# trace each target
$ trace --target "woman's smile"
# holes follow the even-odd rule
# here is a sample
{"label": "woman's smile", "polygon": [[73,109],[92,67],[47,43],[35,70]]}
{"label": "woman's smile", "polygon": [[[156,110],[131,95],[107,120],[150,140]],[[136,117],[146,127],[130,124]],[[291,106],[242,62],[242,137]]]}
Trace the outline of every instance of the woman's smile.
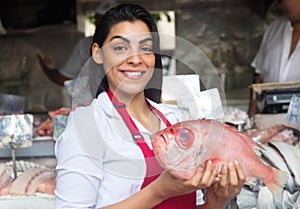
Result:
{"label": "woman's smile", "polygon": [[124,74],[125,77],[131,79],[138,79],[142,77],[142,76],[146,71],[130,70],[120,70],[121,73]]}

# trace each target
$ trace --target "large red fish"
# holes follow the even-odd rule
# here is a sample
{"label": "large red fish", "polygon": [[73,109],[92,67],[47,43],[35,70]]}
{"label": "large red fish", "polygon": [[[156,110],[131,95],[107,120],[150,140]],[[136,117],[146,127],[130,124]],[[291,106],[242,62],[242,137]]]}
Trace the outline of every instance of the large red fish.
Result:
{"label": "large red fish", "polygon": [[237,160],[241,165],[246,175],[248,184],[253,185],[254,181],[256,177],[261,178],[277,200],[281,200],[283,188],[288,178],[288,173],[266,165],[259,160],[261,154],[260,150],[263,149],[260,145],[256,143],[249,138],[232,127],[223,123],[212,120],[208,120],[200,119],[181,122],[173,125],[152,135],[151,137],[153,149],[157,159],[161,166],[168,170],[175,176],[182,179],[189,179],[194,173],[196,169],[200,164],[205,163],[208,159],[212,160],[214,164],[223,163],[227,163],[233,160]]}

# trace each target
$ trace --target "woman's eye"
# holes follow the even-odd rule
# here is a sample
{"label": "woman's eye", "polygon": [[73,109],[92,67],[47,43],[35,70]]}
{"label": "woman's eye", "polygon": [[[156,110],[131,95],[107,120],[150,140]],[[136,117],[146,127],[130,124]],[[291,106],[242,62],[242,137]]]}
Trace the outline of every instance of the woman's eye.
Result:
{"label": "woman's eye", "polygon": [[146,47],[142,47],[142,51],[148,53],[152,53],[153,49],[152,51],[152,47],[150,47],[144,46]]}
{"label": "woman's eye", "polygon": [[123,51],[127,49],[125,46],[115,46],[114,49],[116,51]]}
{"label": "woman's eye", "polygon": [[181,128],[179,131],[178,136],[178,142],[181,147],[185,149],[187,149],[191,147],[193,143],[194,139],[194,135],[193,134],[189,129],[185,128]]}

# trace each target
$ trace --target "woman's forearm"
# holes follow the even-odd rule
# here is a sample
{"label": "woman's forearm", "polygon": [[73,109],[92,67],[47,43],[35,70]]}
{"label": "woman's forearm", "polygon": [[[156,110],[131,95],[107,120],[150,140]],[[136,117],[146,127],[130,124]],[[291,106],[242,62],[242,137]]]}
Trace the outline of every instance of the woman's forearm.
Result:
{"label": "woman's forearm", "polygon": [[120,209],[118,208],[127,209],[150,209],[154,207],[163,201],[168,198],[162,196],[155,188],[154,184],[150,184],[150,185],[141,190],[133,195],[119,202],[112,205],[101,208],[102,209]]}

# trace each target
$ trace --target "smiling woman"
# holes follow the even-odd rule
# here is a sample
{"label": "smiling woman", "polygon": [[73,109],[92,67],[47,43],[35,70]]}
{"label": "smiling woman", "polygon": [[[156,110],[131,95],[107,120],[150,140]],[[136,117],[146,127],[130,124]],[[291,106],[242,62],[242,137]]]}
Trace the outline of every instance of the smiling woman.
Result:
{"label": "smiling woman", "polygon": [[[96,55],[101,56],[107,50],[104,48],[114,48],[115,52],[121,54],[116,57],[113,64],[115,64],[126,57],[137,58],[137,56],[128,56],[131,54],[140,54],[139,51],[145,52],[150,53],[151,57],[154,55],[155,61],[154,69],[160,69],[154,71],[154,74],[148,84],[144,91],[147,98],[148,98],[156,102],[160,101],[162,81],[162,68],[161,57],[159,51],[160,48],[159,43],[159,38],[157,26],[150,13],[144,14],[140,8],[135,8],[135,12],[140,14],[139,18],[125,14],[125,10],[121,11],[123,13],[116,13],[114,19],[112,16],[101,21],[102,27],[97,27],[94,36],[92,50],[94,50],[93,57],[96,62],[102,62],[102,60],[98,60]],[[101,83],[98,90],[98,94],[108,89],[108,85],[105,77]],[[103,65],[107,70],[112,66],[108,66],[103,58]],[[97,53],[97,47],[100,48],[104,47],[101,53]],[[121,47],[125,52],[119,52]],[[121,22],[123,26],[119,26]],[[112,34],[108,34],[110,30]],[[99,46],[95,46],[96,43]]]}
{"label": "smiling woman", "polygon": [[[68,125],[56,142],[57,171],[56,208],[115,208],[146,209],[150,208],[163,209],[182,209],[186,208],[193,209],[198,205],[204,208],[224,208],[229,201],[240,191],[244,181],[244,174],[238,163],[223,167],[218,175],[219,167],[213,167],[210,161],[203,167],[199,167],[191,179],[183,180],[176,178],[158,164],[153,152],[150,139],[152,134],[181,120],[179,112],[175,109],[160,103],[162,80],[162,67],[159,49],[159,36],[155,22],[149,12],[139,5],[129,4],[122,4],[111,9],[104,15],[95,32],[91,49],[92,53],[92,59],[99,64],[99,71],[105,74],[98,88],[98,95],[89,106],[75,109],[69,116]],[[201,189],[209,187],[205,204]]]}

